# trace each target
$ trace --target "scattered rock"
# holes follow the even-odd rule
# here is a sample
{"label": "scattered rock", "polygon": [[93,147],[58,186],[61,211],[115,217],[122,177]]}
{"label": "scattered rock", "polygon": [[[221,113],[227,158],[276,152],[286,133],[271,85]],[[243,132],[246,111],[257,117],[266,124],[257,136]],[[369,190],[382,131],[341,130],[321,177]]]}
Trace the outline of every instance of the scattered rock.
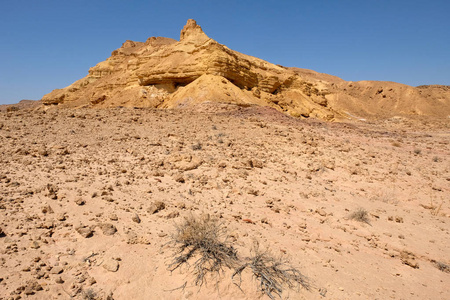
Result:
{"label": "scattered rock", "polygon": [[36,241],[31,241],[29,247],[32,249],[39,249],[40,247],[39,243]]}
{"label": "scattered rock", "polygon": [[24,294],[27,295],[31,295],[35,294],[35,292],[43,290],[42,286],[36,281],[28,281],[23,291]]}
{"label": "scattered rock", "polygon": [[55,280],[55,282],[59,284],[63,284],[64,282],[64,281],[61,276],[58,276]]}
{"label": "scattered rock", "polygon": [[47,206],[43,206],[41,210],[43,212],[41,213],[48,214],[46,213],[50,214],[54,213],[54,212],[50,205],[45,205]]}
{"label": "scattered rock", "polygon": [[167,219],[171,219],[175,218],[179,216],[179,212],[177,211],[173,211],[168,214],[166,216]]}
{"label": "scattered rock", "polygon": [[153,214],[157,213],[162,210],[165,209],[166,206],[164,202],[160,201],[156,201],[151,204],[151,205],[147,210],[148,213]]}
{"label": "scattered rock", "polygon": [[105,235],[113,235],[117,232],[117,228],[112,224],[108,223],[101,223],[103,224],[99,224],[98,227],[103,231],[101,232]]}
{"label": "scattered rock", "polygon": [[138,214],[136,213],[135,213],[132,218],[132,221],[136,223],[141,223],[141,220]]}
{"label": "scattered rock", "polygon": [[174,176],[173,179],[177,182],[181,183],[185,183],[185,180],[182,174],[178,174]]}
{"label": "scattered rock", "polygon": [[91,226],[83,225],[85,226],[81,225],[78,227],[74,229],[83,237],[86,238],[92,237],[94,232],[93,227]]}
{"label": "scattered rock", "polygon": [[64,268],[60,266],[56,266],[52,268],[50,272],[52,274],[59,274],[63,273],[64,269]]}
{"label": "scattered rock", "polygon": [[411,267],[418,270],[419,266],[418,262],[415,261],[416,257],[415,256],[412,252],[405,250],[403,250],[400,254],[400,258],[402,263]]}
{"label": "scattered rock", "polygon": [[56,220],[61,221],[65,221],[66,219],[66,215],[65,213],[61,213],[56,216]]}
{"label": "scattered rock", "polygon": [[327,216],[327,213],[321,208],[317,209],[314,211],[321,216],[323,217]]}
{"label": "scattered rock", "polygon": [[105,261],[102,266],[103,266],[103,268],[111,272],[117,272],[119,268],[119,262],[117,260],[111,259],[109,259]]}
{"label": "scattered rock", "polygon": [[79,198],[75,200],[75,203],[80,206],[85,205],[86,203],[86,201],[84,199],[80,198]]}

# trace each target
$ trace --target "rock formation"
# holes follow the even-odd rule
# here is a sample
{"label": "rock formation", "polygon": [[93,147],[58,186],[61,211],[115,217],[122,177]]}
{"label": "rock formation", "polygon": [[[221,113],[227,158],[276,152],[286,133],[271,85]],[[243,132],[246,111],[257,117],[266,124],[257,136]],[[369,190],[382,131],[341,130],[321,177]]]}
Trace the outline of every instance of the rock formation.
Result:
{"label": "rock formation", "polygon": [[151,37],[145,42],[126,41],[120,48],[112,52],[111,57],[91,68],[88,75],[63,89],[55,90],[43,97],[43,103],[47,105],[55,104],[72,107],[90,106],[99,107],[125,106],[142,107],[169,108],[182,107],[207,101],[233,103],[240,105],[257,105],[268,106],[296,117],[314,117],[326,120],[379,115],[402,114],[419,114],[445,116],[450,114],[450,92],[448,87],[428,87],[416,88],[391,82],[347,82],[336,77],[307,70],[280,66],[232,50],[208,37],[194,20],[189,20],[180,33],[180,41],[161,37]]}

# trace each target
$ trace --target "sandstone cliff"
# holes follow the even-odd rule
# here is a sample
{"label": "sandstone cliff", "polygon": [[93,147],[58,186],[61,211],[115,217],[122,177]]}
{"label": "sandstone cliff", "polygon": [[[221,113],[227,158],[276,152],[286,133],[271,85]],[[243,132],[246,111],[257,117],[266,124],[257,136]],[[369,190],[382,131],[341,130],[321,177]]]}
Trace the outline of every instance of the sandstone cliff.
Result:
{"label": "sandstone cliff", "polygon": [[88,75],[63,89],[54,90],[42,98],[45,105],[57,104],[71,107],[90,106],[100,107],[123,106],[166,108],[182,107],[207,101],[268,106],[296,117],[312,117],[328,120],[344,118],[415,114],[434,115],[444,117],[450,114],[450,93],[448,87],[426,87],[416,88],[391,82],[348,82],[336,77],[312,71],[275,65],[260,59],[234,51],[208,37],[194,20],[189,20],[180,33],[180,41],[161,37],[151,37],[145,42],[126,41],[120,48],[112,52],[111,57],[91,68]]}

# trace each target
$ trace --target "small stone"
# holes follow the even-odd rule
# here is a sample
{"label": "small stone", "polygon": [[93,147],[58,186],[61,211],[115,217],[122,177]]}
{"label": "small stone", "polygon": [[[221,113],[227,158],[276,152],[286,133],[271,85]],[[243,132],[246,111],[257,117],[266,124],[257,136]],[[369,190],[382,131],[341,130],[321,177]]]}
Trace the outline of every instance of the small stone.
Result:
{"label": "small stone", "polygon": [[96,280],[94,277],[90,277],[88,280],[88,284],[92,286],[93,285],[98,282]]}
{"label": "small stone", "polygon": [[117,232],[117,228],[112,224],[108,223],[103,223],[98,225],[102,231],[104,235],[112,235],[116,233]]}
{"label": "small stone", "polygon": [[315,212],[319,214],[319,215],[323,217],[327,216],[327,213],[322,209],[316,209],[316,211]]}
{"label": "small stone", "polygon": [[399,223],[403,223],[404,221],[402,217],[396,216],[395,218],[395,222]]}
{"label": "small stone", "polygon": [[173,211],[169,213],[166,217],[168,219],[170,219],[175,218],[179,216],[179,212],[177,211]]}
{"label": "small stone", "polygon": [[24,294],[27,295],[33,295],[35,293],[31,287],[28,286],[27,285],[23,291]]}
{"label": "small stone", "polygon": [[160,201],[156,201],[151,204],[152,205],[148,208],[147,212],[151,213],[149,214],[154,214],[164,209],[165,209],[165,203]]}
{"label": "small stone", "polygon": [[35,291],[39,291],[43,290],[42,286],[36,281],[29,281],[31,282],[27,282],[27,284],[24,290],[24,294],[29,295],[33,295]]}
{"label": "small stone", "polygon": [[60,266],[57,266],[53,267],[50,273],[53,274],[59,274],[63,273],[64,269]]}
{"label": "small stone", "polygon": [[92,237],[94,232],[91,226],[82,226],[82,225],[74,229],[83,237],[86,238]]}
{"label": "small stone", "polygon": [[57,215],[56,218],[58,221],[64,221],[66,220],[66,216],[65,213],[61,213]]}
{"label": "small stone", "polygon": [[55,212],[53,210],[48,204],[47,206],[43,206],[41,210],[43,212],[41,213],[47,214],[47,213],[51,214]]}
{"label": "small stone", "polygon": [[185,183],[185,180],[182,174],[178,174],[174,176],[173,179],[177,182],[181,183]]}
{"label": "small stone", "polygon": [[137,223],[140,223],[141,221],[140,216],[139,218],[138,214],[135,213],[132,218],[132,222],[133,221]]}
{"label": "small stone", "polygon": [[116,214],[112,214],[109,216],[110,220],[114,221],[118,221],[118,216]]}
{"label": "small stone", "polygon": [[38,154],[42,156],[48,156],[49,154],[50,153],[46,150],[48,149],[42,148],[41,147],[38,151]]}
{"label": "small stone", "polygon": [[84,199],[80,198],[79,198],[75,200],[75,203],[80,206],[84,205],[85,203],[86,205],[86,201]]}
{"label": "small stone", "polygon": [[39,249],[40,247],[39,243],[36,241],[32,241],[29,246],[30,248],[35,249]]}
{"label": "small stone", "polygon": [[55,281],[56,283],[60,284],[64,283],[64,281],[61,276],[60,276],[56,278]]}
{"label": "small stone", "polygon": [[221,168],[226,168],[227,164],[225,161],[221,161],[220,163],[219,161],[218,167]]}
{"label": "small stone", "polygon": [[119,262],[116,260],[110,259],[103,263],[103,268],[111,272],[117,272],[119,268]]}

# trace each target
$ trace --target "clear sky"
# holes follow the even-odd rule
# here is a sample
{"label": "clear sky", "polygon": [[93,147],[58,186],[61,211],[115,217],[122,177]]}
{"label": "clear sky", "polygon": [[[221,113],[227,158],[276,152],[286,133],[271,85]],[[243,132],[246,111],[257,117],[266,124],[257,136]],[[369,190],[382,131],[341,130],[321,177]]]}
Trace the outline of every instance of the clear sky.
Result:
{"label": "clear sky", "polygon": [[311,0],[307,1],[261,0],[194,1],[72,0],[0,0],[0,104],[17,102],[23,99],[38,99],[55,88],[62,88],[87,75],[88,69],[109,57],[112,51],[120,47],[125,40],[144,41],[151,36],[161,36],[179,39],[179,34],[187,19],[194,18],[208,36],[236,51],[261,58],[276,64],[309,69],[338,76],[346,80],[376,80],[393,81],[411,85],[432,84],[450,85],[450,0]]}

